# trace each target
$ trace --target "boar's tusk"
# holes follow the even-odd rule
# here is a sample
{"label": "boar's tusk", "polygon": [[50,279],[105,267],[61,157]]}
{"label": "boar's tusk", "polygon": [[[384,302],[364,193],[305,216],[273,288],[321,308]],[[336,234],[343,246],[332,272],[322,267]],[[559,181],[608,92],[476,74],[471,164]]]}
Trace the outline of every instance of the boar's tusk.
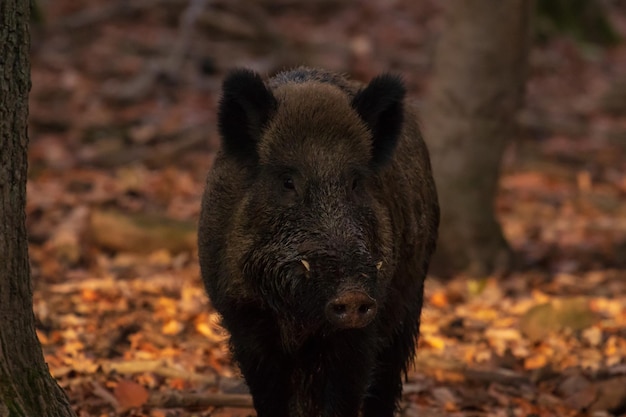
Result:
{"label": "boar's tusk", "polygon": [[379,261],[376,265],[376,269],[379,270],[382,268],[383,262],[384,261]]}
{"label": "boar's tusk", "polygon": [[305,268],[307,272],[310,272],[310,266],[309,262],[303,259],[301,259],[301,262]]}

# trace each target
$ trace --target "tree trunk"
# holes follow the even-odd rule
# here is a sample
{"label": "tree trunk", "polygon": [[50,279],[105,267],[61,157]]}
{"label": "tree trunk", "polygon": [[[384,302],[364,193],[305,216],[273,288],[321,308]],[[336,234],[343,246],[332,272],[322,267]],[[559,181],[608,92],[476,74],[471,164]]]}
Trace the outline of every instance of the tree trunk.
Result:
{"label": "tree trunk", "polygon": [[501,157],[507,141],[513,133],[516,113],[523,99],[529,37],[530,0],[446,0],[444,14],[445,26],[437,47],[434,63],[434,76],[422,115],[426,139],[429,145],[442,213],[437,251],[430,268],[437,275],[464,272],[474,276],[483,276],[509,268],[512,257],[495,216],[494,205]]}
{"label": "tree trunk", "polygon": [[0,404],[0,411],[11,416],[75,416],[65,394],[50,375],[35,333],[25,217],[26,182],[27,178],[27,132],[28,94],[30,86],[29,68],[29,1],[19,0],[0,0]]}

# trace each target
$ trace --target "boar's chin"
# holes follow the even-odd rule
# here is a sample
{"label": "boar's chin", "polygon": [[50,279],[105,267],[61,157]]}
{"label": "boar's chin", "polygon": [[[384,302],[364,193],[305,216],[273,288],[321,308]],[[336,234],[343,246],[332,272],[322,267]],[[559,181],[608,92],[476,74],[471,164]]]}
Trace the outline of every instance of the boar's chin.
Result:
{"label": "boar's chin", "polygon": [[337,337],[343,338],[342,334],[346,336],[349,334],[349,338],[359,335],[372,338],[374,326],[358,329],[339,329],[334,326],[330,325],[320,317],[319,321],[305,323],[295,319],[291,320],[284,319],[279,320],[278,324],[281,341],[281,345],[285,352],[294,353],[301,349],[309,342],[313,341],[324,344],[324,340],[328,341]]}
{"label": "boar's chin", "polygon": [[282,347],[287,352],[295,352],[305,344],[307,340],[308,340],[320,332],[322,323],[317,323],[307,326],[299,322],[291,320],[281,320],[279,323],[279,328]]}

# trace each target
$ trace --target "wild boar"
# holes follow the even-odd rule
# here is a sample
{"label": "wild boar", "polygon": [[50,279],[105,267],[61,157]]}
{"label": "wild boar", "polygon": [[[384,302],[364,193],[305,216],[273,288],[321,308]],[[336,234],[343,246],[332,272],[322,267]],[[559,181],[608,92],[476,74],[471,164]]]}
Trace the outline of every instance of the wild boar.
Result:
{"label": "wild boar", "polygon": [[230,335],[230,349],[248,385],[259,417],[358,417],[392,417],[400,399],[403,377],[412,361],[419,331],[424,282],[435,243],[440,214],[427,149],[420,133],[414,112],[405,101],[405,88],[400,78],[383,73],[364,86],[329,71],[300,68],[276,75],[267,82],[250,70],[235,70],[225,78],[218,114],[221,147],[207,180],[199,223],[199,254],[202,278],[209,296]]}

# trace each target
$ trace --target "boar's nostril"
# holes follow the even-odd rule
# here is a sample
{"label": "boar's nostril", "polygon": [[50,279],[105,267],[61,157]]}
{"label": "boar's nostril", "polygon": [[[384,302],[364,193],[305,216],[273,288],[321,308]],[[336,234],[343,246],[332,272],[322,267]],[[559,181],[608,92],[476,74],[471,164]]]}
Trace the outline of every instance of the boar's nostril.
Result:
{"label": "boar's nostril", "polygon": [[346,312],[347,308],[348,307],[344,304],[333,304],[332,307],[332,313],[339,315],[343,314]]}
{"label": "boar's nostril", "polygon": [[362,291],[348,291],[342,293],[337,297],[329,302],[326,306],[325,312],[328,320],[334,325],[339,328],[361,328],[366,326],[372,321],[376,314],[377,306],[376,301]]}

